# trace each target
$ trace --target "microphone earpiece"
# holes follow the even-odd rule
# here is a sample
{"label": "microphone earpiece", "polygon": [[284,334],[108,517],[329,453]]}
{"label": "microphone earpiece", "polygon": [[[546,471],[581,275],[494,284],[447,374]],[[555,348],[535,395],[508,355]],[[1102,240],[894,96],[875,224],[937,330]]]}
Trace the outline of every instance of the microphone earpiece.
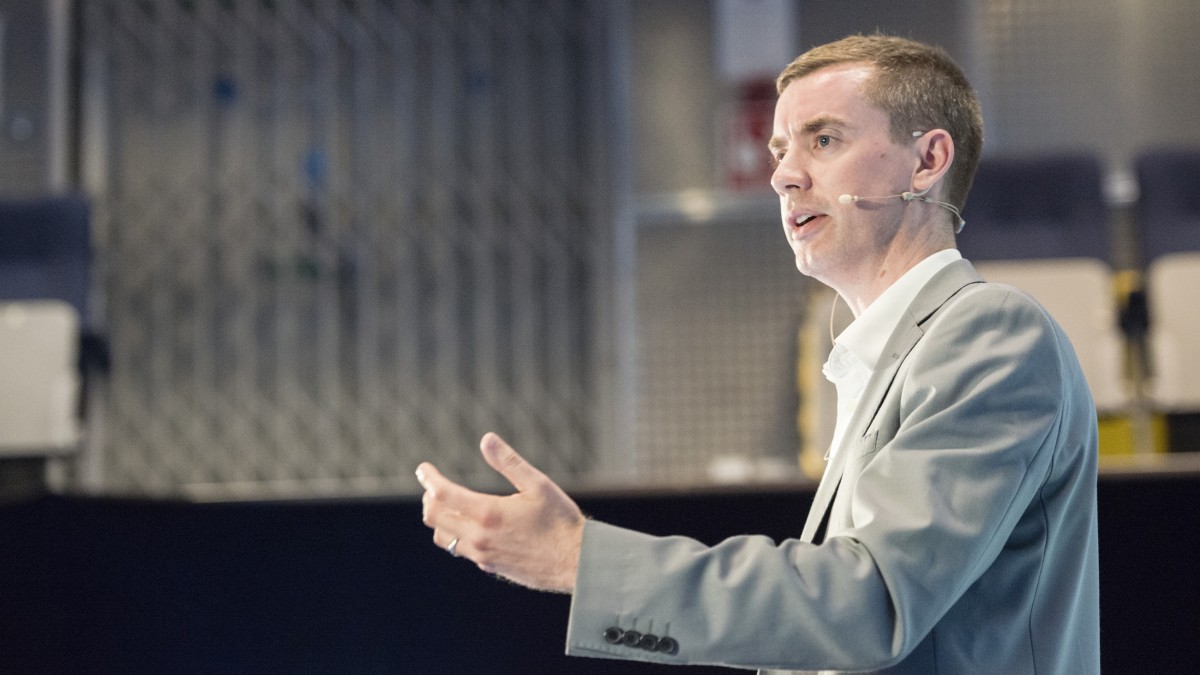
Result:
{"label": "microphone earpiece", "polygon": [[[955,231],[956,233],[960,232],[965,225],[965,221],[962,217],[960,210],[953,205],[946,202],[933,199],[925,196],[933,186],[917,192],[905,191],[900,194],[866,198],[867,199],[878,199],[899,198],[905,202],[918,201],[924,201],[948,210],[955,216],[957,221]],[[846,193],[838,196],[838,202],[847,205],[865,199],[860,196]]]}
{"label": "microphone earpiece", "polygon": [[[891,195],[875,198],[873,199],[901,198],[904,201],[908,202],[923,198],[929,190],[928,188],[919,192],[905,191],[896,195]],[[838,201],[842,204],[849,204],[863,200],[860,196],[846,193],[839,196]]]}

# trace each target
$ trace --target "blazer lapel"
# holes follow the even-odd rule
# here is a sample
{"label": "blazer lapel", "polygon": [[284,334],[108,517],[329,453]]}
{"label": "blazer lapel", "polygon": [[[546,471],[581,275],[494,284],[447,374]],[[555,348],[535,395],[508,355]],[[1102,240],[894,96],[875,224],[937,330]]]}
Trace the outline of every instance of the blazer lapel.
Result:
{"label": "blazer lapel", "polygon": [[826,518],[841,481],[850,445],[847,439],[858,439],[867,431],[888,392],[901,364],[923,334],[921,325],[963,287],[983,280],[968,261],[962,260],[950,264],[937,273],[915,297],[904,317],[889,339],[873,374],[866,386],[859,404],[849,422],[841,444],[837,449],[821,480],[801,536],[801,541],[817,543],[817,534],[824,540],[821,524]]}
{"label": "blazer lapel", "polygon": [[838,451],[834,454],[821,479],[800,538],[801,541],[820,544],[815,538],[828,511],[841,480],[846,453]]}

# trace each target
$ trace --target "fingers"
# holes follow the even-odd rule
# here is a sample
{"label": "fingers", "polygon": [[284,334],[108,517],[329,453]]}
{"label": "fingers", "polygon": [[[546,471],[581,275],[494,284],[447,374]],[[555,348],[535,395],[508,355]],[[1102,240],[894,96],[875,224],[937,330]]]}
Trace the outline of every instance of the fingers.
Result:
{"label": "fingers", "polygon": [[530,492],[541,482],[547,480],[546,476],[540,471],[524,460],[515,450],[496,434],[488,432],[481,441],[481,450],[486,462],[496,471],[503,476],[520,492]]}
{"label": "fingers", "polygon": [[422,487],[427,491],[434,489],[430,478],[442,477],[439,471],[431,464],[427,462],[422,462],[416,469],[415,474]]}
{"label": "fingers", "polygon": [[461,518],[454,513],[443,517],[433,532],[433,542],[439,548],[446,550],[453,541],[457,539],[454,555],[471,559],[475,548],[469,543],[474,540],[476,528],[474,524]]}
{"label": "fingers", "polygon": [[425,489],[422,499],[423,513],[423,522],[433,530],[433,541],[436,546],[449,552],[451,542],[457,541],[452,555],[472,559],[473,546],[467,542],[474,538],[478,530],[478,523],[461,510],[473,505],[470,495],[486,500],[486,496],[474,493],[450,481],[440,474],[431,464],[422,463],[416,471],[418,480]]}
{"label": "fingers", "polygon": [[444,477],[433,465],[426,462],[419,465],[416,471],[417,478],[425,490],[423,497],[424,516],[426,524],[436,528],[447,514],[460,515],[475,519],[479,518],[486,507],[486,501],[492,497],[468,489]]}

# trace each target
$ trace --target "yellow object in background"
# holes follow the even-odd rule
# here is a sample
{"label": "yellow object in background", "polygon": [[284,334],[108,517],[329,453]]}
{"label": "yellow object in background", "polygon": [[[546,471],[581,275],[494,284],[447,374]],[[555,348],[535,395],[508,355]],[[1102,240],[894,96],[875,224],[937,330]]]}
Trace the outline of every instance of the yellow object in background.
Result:
{"label": "yellow object in background", "polygon": [[1146,440],[1139,442],[1136,420],[1133,415],[1100,415],[1099,420],[1099,451],[1102,456],[1143,454],[1148,453],[1164,453],[1168,451],[1168,433],[1166,416],[1161,414],[1151,414],[1146,416]]}

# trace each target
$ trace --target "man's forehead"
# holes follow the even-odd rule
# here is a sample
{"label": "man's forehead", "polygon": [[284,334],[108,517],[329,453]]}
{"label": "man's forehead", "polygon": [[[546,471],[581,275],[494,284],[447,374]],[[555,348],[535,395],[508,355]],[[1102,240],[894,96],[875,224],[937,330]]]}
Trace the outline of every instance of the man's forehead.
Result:
{"label": "man's forehead", "polygon": [[870,66],[863,64],[842,64],[821,69],[790,82],[781,94],[776,105],[773,131],[775,135],[786,134],[809,133],[822,128],[829,128],[849,130],[862,126],[866,121],[863,116],[887,118],[887,113],[870,102],[863,94],[861,84],[871,75]]}
{"label": "man's forehead", "polygon": [[841,104],[858,103],[864,101],[864,87],[874,71],[864,64],[841,64],[820,69],[795,79],[788,83],[779,96],[778,105],[783,105],[805,111],[805,115],[814,114],[814,107],[818,108],[827,104]]}

